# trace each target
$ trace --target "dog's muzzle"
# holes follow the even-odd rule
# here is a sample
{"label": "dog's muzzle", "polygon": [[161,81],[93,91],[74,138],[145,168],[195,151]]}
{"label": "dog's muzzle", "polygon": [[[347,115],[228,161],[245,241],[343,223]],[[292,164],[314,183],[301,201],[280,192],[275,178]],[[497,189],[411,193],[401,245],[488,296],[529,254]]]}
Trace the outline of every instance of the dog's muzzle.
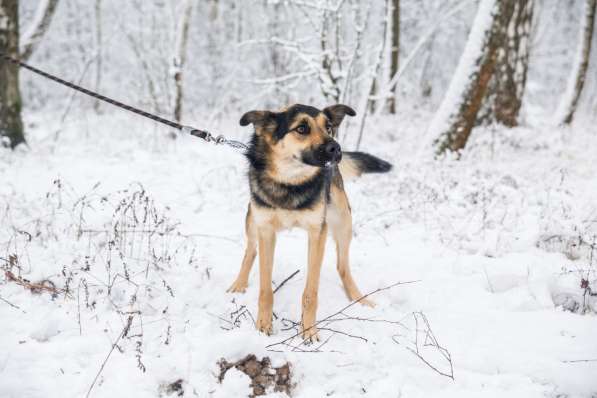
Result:
{"label": "dog's muzzle", "polygon": [[307,164],[318,167],[329,167],[340,162],[342,155],[341,147],[335,140],[330,140],[314,148],[302,153],[302,161]]}
{"label": "dog's muzzle", "polygon": [[[342,157],[342,153],[340,145],[335,141],[331,141],[326,144],[325,145],[324,149],[327,162],[335,163],[339,163],[340,162]],[[330,164],[326,164],[326,166],[332,165]]]}

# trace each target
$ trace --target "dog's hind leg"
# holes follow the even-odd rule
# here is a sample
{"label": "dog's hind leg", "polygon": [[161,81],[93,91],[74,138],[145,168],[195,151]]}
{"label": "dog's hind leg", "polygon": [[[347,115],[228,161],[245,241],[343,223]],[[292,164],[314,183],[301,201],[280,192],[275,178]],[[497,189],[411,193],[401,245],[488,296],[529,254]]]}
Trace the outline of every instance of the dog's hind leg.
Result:
{"label": "dog's hind leg", "polygon": [[308,272],[306,286],[302,298],[302,335],[303,339],[308,341],[319,340],[318,331],[315,325],[318,300],[318,292],[321,267],[324,253],[327,234],[327,224],[324,223],[321,227],[311,228],[308,232],[309,245],[308,252]]}
{"label": "dog's hind leg", "polygon": [[251,215],[251,209],[249,204],[249,206],[246,217],[245,229],[246,233],[247,244],[244,256],[239,273],[234,283],[229,287],[228,292],[235,292],[244,293],[248,285],[248,280],[257,252],[257,234],[256,227]]}
{"label": "dog's hind leg", "polygon": [[256,322],[256,326],[258,330],[267,334],[271,334],[272,330],[273,298],[272,281],[273,261],[276,239],[276,234],[273,228],[269,226],[264,226],[259,228],[258,232],[259,248],[259,259],[260,287],[258,305],[258,317]]}
{"label": "dog's hind leg", "polygon": [[[363,296],[356,284],[352,276],[349,264],[349,252],[352,235],[352,219],[349,207],[347,205],[346,208],[339,210],[339,216],[334,224],[329,226],[332,228],[332,234],[336,242],[337,262],[337,270],[343,284],[346,294],[351,301],[358,300]],[[373,307],[374,303],[366,298],[359,301],[361,304]]]}

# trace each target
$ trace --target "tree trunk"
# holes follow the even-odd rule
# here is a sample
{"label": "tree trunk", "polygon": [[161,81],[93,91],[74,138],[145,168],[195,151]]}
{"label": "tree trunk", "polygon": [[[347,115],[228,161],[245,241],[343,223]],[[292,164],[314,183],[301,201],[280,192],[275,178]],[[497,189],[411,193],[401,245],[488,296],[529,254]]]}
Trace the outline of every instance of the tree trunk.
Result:
{"label": "tree trunk", "polygon": [[[25,141],[21,116],[21,98],[19,90],[19,70],[17,65],[0,59],[0,138],[5,142],[12,148]],[[18,59],[19,47],[19,39],[18,0],[0,0],[0,52]]]}
{"label": "tree trunk", "polygon": [[481,0],[467,43],[445,97],[431,124],[428,132],[433,141],[433,145],[436,155],[443,154],[446,150],[457,151],[464,148],[474,126],[491,78],[492,78],[498,58],[498,51],[500,47],[501,32],[504,25],[509,19],[506,14],[508,3],[513,0]]}
{"label": "tree trunk", "polygon": [[36,49],[49,27],[59,1],[60,0],[40,0],[39,4],[37,8],[31,25],[28,30],[24,33],[21,41],[22,45],[20,58],[24,61],[27,61]]}
{"label": "tree trunk", "polygon": [[[102,47],[102,0],[95,0],[94,12],[95,22],[95,40],[96,52],[95,79],[94,86],[96,91],[100,91],[101,78],[102,68],[102,59],[103,61]],[[101,101],[97,100],[94,103],[94,109],[97,113],[100,109]]]}
{"label": "tree trunk", "polygon": [[186,62],[186,49],[188,40],[189,22],[192,11],[193,2],[190,0],[186,0],[183,5],[181,17],[179,21],[176,42],[176,53],[173,58],[175,88],[174,107],[174,118],[176,122],[180,123],[182,118],[183,86],[182,75],[184,66]]}
{"label": "tree trunk", "polygon": [[[392,24],[391,57],[390,76],[394,76],[398,72],[399,64],[400,33],[400,0],[392,0]],[[392,95],[388,102],[390,114],[396,114],[396,84],[392,91]]]}
{"label": "tree trunk", "polygon": [[530,36],[533,13],[533,0],[514,0],[506,2],[505,17],[510,20],[502,27],[501,48],[498,55],[494,78],[491,82],[487,100],[489,112],[485,121],[495,121],[509,127],[518,126],[518,117],[526,84],[528,67]]}
{"label": "tree trunk", "polygon": [[597,0],[585,0],[585,11],[584,26],[581,27],[581,41],[578,54],[574,62],[573,72],[558,110],[557,115],[557,119],[560,124],[569,124],[572,122],[584,85],[589,64],[595,20],[595,16],[597,7]]}

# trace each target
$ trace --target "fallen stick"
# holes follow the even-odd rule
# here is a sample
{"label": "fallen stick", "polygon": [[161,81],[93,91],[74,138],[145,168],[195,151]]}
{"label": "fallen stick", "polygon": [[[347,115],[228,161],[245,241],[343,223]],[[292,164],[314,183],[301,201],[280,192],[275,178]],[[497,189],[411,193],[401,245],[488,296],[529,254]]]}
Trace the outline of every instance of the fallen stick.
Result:
{"label": "fallen stick", "polygon": [[293,273],[279,284],[273,292],[274,295],[280,288],[284,286],[285,282],[286,283],[292,278],[299,273],[300,270],[297,270]]}
{"label": "fallen stick", "polygon": [[[377,289],[364,295],[358,299],[351,302],[347,305],[338,311],[318,321],[312,326],[304,330],[301,330],[293,335],[279,342],[270,344],[266,346],[266,350],[279,345],[284,345],[293,339],[301,335],[306,331],[312,328],[316,327],[322,323],[327,321],[334,317],[335,317],[342,313],[349,308],[360,302],[368,297],[373,295],[382,291],[388,290],[400,285],[410,284],[420,282],[420,280],[412,280],[414,281],[399,282]],[[302,345],[307,341],[303,340]]]}
{"label": "fallen stick", "polygon": [[134,316],[130,315],[127,320],[127,322],[122,331],[118,337],[112,345],[111,349],[106,357],[103,362],[90,387],[86,395],[86,398],[90,396],[92,390],[97,380],[102,372],[112,353],[116,347],[121,338],[127,334],[130,329],[132,322]]}
{"label": "fallen stick", "polygon": [[38,294],[44,291],[49,292],[53,296],[57,296],[62,293],[66,291],[63,289],[56,288],[53,282],[47,279],[41,281],[36,283],[31,282],[19,276],[14,275],[11,271],[5,271],[5,275],[8,281],[11,281],[29,290],[33,293],[37,293]]}

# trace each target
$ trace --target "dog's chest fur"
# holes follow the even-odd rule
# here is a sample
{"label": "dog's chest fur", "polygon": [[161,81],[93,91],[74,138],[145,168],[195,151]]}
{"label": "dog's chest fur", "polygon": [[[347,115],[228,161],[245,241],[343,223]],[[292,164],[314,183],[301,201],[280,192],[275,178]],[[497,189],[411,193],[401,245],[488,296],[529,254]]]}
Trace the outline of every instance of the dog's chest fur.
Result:
{"label": "dog's chest fur", "polygon": [[249,173],[249,180],[252,199],[258,206],[272,209],[295,210],[308,210],[322,200],[329,188],[329,177],[324,170],[316,172],[313,176],[298,184],[290,184],[278,182],[264,173],[251,169]]}

